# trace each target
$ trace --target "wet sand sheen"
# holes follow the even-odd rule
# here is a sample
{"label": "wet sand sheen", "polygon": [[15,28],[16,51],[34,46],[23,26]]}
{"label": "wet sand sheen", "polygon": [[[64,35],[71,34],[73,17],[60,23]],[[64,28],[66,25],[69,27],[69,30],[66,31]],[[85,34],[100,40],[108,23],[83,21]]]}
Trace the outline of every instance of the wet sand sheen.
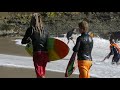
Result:
{"label": "wet sand sheen", "polygon": [[[26,68],[12,67],[4,66],[0,66],[0,78],[36,78],[35,72],[33,67],[33,69],[31,68]],[[14,38],[0,38],[0,54],[16,55],[19,56],[27,56],[27,57],[29,56],[26,51],[25,52],[24,46],[16,45],[14,41],[11,41],[16,39]],[[64,75],[65,74],[61,72],[47,71],[46,74],[46,78],[65,78]],[[74,74],[69,78],[78,78],[78,75]]]}

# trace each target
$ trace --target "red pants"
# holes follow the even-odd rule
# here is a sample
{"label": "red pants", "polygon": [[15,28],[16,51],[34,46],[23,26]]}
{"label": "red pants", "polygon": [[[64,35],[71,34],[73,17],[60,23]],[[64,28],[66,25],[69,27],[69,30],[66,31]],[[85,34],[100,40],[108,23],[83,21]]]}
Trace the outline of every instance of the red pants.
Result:
{"label": "red pants", "polygon": [[90,78],[90,69],[92,65],[92,61],[88,60],[78,60],[78,68],[80,73],[79,78]]}
{"label": "red pants", "polygon": [[48,53],[44,51],[37,51],[39,52],[35,52],[33,56],[33,59],[35,70],[37,77],[38,78],[44,78],[45,76],[45,70],[47,63],[49,59],[48,58]]}

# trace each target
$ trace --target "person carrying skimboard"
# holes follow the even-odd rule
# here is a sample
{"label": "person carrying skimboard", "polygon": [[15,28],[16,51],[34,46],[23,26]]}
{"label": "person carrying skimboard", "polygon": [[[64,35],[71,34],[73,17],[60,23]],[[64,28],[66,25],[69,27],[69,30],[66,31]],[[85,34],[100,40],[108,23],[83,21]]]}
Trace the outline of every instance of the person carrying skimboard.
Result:
{"label": "person carrying skimboard", "polygon": [[91,52],[93,48],[93,41],[92,37],[88,34],[88,29],[89,27],[88,22],[84,21],[83,21],[78,24],[79,26],[79,31],[81,34],[82,35],[77,38],[75,46],[73,48],[73,52],[76,52],[77,53],[78,67],[80,74],[79,73],[79,78],[90,78],[90,69],[92,65],[92,59]]}
{"label": "person carrying skimboard", "polygon": [[34,13],[32,16],[30,24],[30,28],[29,26],[28,29],[27,29],[25,34],[21,42],[22,44],[26,44],[30,42],[31,41],[32,41],[33,49],[33,60],[36,74],[37,78],[45,78],[46,70],[46,66],[48,61],[49,62],[48,54],[47,45],[47,41],[49,37],[49,33],[46,31],[45,30],[43,26],[42,17],[39,13]]}

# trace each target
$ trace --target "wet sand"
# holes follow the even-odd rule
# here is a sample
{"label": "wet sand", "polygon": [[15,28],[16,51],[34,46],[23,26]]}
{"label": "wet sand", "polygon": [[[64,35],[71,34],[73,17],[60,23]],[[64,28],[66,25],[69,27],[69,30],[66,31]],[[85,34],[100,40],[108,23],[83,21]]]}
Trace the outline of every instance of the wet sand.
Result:
{"label": "wet sand", "polygon": [[[8,67],[0,66],[0,78],[36,78],[36,77],[34,69],[28,68],[22,68]],[[65,78],[64,75],[65,74],[61,72],[47,71],[46,74],[46,78]],[[77,75],[73,75],[69,78],[76,78],[79,76]]]}
{"label": "wet sand", "polygon": [[16,39],[15,38],[11,38],[7,37],[5,38],[0,38],[0,54],[6,54],[11,55],[24,56],[29,56],[26,51],[25,52],[24,46],[17,45],[16,46],[15,41],[11,41]]}
{"label": "wet sand", "polygon": [[[4,66],[0,66],[0,78],[36,78],[35,72],[33,67],[32,69],[30,68],[24,68],[12,67]],[[25,51],[23,46],[17,45],[16,45],[14,41],[11,40],[15,40],[15,38],[11,38],[5,37],[7,38],[0,38],[0,54],[16,55],[19,56],[27,56],[27,57],[29,56],[26,51]],[[65,78],[64,75],[65,74],[61,72],[47,71],[46,74],[46,78]],[[74,74],[69,78],[78,78],[78,75]]]}

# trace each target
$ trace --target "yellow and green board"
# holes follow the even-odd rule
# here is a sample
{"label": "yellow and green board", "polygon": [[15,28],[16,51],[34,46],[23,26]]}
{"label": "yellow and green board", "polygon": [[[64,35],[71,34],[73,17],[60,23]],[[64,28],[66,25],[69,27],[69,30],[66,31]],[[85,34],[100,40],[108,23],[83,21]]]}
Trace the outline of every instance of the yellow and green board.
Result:
{"label": "yellow and green board", "polygon": [[70,77],[75,70],[76,68],[74,64],[75,64],[75,61],[77,53],[75,52],[74,51],[68,63],[65,74],[65,77]]}
{"label": "yellow and green board", "polygon": [[[62,59],[68,54],[69,50],[69,48],[67,44],[60,40],[55,38],[48,38],[48,41],[47,44],[48,42],[47,46],[49,58],[50,61],[54,61]],[[33,54],[33,50],[32,43],[28,43],[25,48],[25,49],[28,53],[29,54],[32,56]]]}

